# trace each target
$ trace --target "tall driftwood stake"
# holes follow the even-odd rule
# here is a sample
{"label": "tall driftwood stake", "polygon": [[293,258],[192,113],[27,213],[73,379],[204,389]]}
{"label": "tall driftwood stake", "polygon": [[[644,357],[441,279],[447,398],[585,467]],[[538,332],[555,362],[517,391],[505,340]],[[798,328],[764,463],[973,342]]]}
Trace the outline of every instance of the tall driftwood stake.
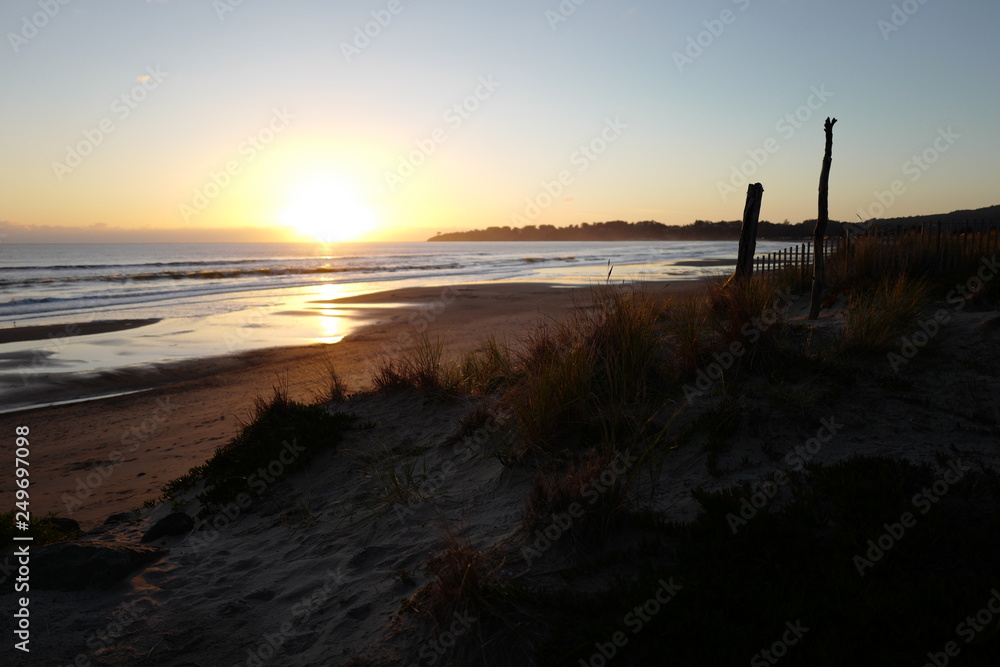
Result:
{"label": "tall driftwood stake", "polygon": [[823,245],[829,217],[828,207],[829,174],[831,169],[832,157],[833,127],[837,120],[828,117],[825,122],[825,152],[822,164],[819,187],[817,224],[814,233],[814,268],[810,308],[808,319],[813,320],[817,319],[819,315],[825,276],[825,259],[823,253]]}
{"label": "tall driftwood stake", "polygon": [[744,212],[738,251],[738,258],[734,274],[727,282],[727,284],[740,279],[746,278],[752,275],[760,208],[762,200],[763,189],[762,184],[756,183],[748,185],[747,197]]}

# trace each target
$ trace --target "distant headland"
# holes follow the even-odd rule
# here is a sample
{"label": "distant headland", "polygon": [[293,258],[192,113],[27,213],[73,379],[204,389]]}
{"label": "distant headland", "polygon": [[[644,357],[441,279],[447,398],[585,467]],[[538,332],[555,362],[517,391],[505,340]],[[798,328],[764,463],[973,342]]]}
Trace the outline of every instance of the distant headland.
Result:
{"label": "distant headland", "polygon": [[[496,226],[467,231],[439,233],[427,240],[431,242],[505,242],[528,241],[711,241],[738,240],[741,227],[740,220],[715,222],[701,220],[685,225],[669,225],[655,221],[628,222],[616,220],[604,222],[583,223],[560,227],[549,225],[530,225],[522,227]],[[941,222],[953,223],[973,220],[1000,219],[1000,204],[973,210],[960,210],[945,214],[936,214],[898,218],[876,219],[865,221],[864,225],[907,226]],[[811,237],[816,220],[791,223],[786,220],[780,224],[760,220],[757,237],[764,239],[799,239]],[[858,226],[863,223],[847,223],[830,220],[827,232],[830,236],[841,236],[845,227]]]}

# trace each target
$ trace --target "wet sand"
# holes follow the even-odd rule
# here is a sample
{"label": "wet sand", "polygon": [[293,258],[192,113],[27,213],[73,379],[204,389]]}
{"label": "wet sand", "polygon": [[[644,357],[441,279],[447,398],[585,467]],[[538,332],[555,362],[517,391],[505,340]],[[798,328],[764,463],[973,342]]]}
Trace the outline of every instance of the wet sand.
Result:
{"label": "wet sand", "polygon": [[160,321],[159,319],[143,319],[139,320],[105,320],[59,325],[39,325],[18,327],[14,326],[0,329],[0,344],[41,340],[106,333],[129,330],[156,323]]}

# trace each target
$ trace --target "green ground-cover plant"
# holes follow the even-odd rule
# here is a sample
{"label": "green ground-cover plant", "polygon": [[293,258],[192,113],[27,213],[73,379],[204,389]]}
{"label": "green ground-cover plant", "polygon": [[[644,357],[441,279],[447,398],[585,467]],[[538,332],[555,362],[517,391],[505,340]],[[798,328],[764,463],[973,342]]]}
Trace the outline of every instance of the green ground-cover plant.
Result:
{"label": "green ground-cover plant", "polygon": [[355,423],[355,417],[344,413],[332,414],[322,406],[309,406],[290,400],[285,389],[276,388],[270,399],[256,398],[254,411],[237,436],[227,444],[216,449],[214,455],[203,464],[192,468],[187,474],[164,485],[162,499],[169,500],[203,480],[205,489],[195,497],[203,504],[199,516],[206,516],[235,500],[239,494],[255,497],[266,491],[276,479],[280,479],[305,466],[318,451],[337,447],[344,433]]}
{"label": "green ground-cover plant", "polygon": [[29,545],[36,546],[78,538],[80,532],[61,527],[54,520],[58,516],[54,513],[50,513],[43,517],[31,516],[27,530],[16,529],[16,510],[0,514],[0,543],[5,547],[15,544],[13,539],[15,536],[33,538]]}

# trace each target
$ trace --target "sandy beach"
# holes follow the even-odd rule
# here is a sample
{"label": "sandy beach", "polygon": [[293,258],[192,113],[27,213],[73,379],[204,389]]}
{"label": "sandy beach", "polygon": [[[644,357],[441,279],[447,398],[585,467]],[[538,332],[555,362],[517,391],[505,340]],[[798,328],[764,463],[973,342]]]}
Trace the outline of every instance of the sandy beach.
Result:
{"label": "sandy beach", "polygon": [[[443,340],[446,359],[477,348],[486,335],[523,340],[536,323],[558,321],[592,305],[592,291],[536,283],[393,290],[343,300],[375,322],[330,345],[273,349],[175,367],[141,380],[163,384],[142,393],[4,415],[1,428],[31,427],[32,509],[79,520],[86,536],[32,550],[33,655],[13,657],[16,665],[294,666],[499,665],[600,663],[609,646],[629,647],[648,665],[666,642],[685,651],[683,665],[710,651],[728,657],[715,664],[741,664],[775,628],[810,628],[848,638],[832,649],[822,641],[807,645],[812,654],[852,654],[851,664],[887,664],[863,658],[870,626],[893,633],[894,595],[906,595],[922,628],[935,627],[981,597],[978,588],[921,611],[915,603],[962,562],[982,583],[995,571],[995,554],[985,546],[964,547],[996,525],[992,482],[1000,415],[989,398],[999,391],[996,311],[962,307],[942,316],[934,347],[896,372],[883,356],[843,354],[818,373],[800,359],[790,366],[774,358],[768,374],[747,373],[732,398],[710,378],[727,353],[717,353],[689,376],[694,395],[669,397],[642,422],[663,453],[643,462],[637,450],[625,449],[602,461],[593,449],[566,472],[564,460],[513,456],[529,433],[488,409],[494,397],[413,387],[359,393],[329,408],[357,415],[352,427],[327,426],[317,442],[338,439],[289,476],[279,476],[301,453],[296,444],[267,438],[269,463],[237,481],[244,494],[202,515],[204,479],[151,507],[136,509],[236,435],[255,398],[282,384],[291,398],[311,403],[323,399],[325,369],[333,363],[352,391],[369,387],[379,354],[395,358],[422,330]],[[816,322],[805,323],[806,298],[779,292],[744,332],[746,342],[765,332],[780,308],[789,345],[832,344],[844,331],[843,299],[835,300]],[[902,570],[906,586],[877,578],[899,570],[859,543],[926,504],[928,514],[903,543],[919,564]],[[780,586],[770,605],[783,609],[779,618],[747,616],[743,587],[761,599]],[[657,628],[610,645],[605,638],[636,620],[634,603]],[[643,289],[658,295],[696,295],[709,291],[704,283],[650,284]],[[180,519],[191,523],[150,538],[149,529]],[[583,616],[604,619],[596,634],[579,627]],[[544,403],[563,388],[552,384],[535,399]],[[710,644],[683,624],[717,634]],[[656,517],[629,509],[632,502],[652,508]],[[864,616],[840,630],[844,613]],[[592,517],[619,517],[596,529]],[[549,641],[566,633],[579,633],[579,640]],[[637,582],[624,589],[615,582],[630,575]],[[572,420],[559,437],[577,437]],[[557,504],[566,491],[578,506]],[[808,484],[830,485],[811,497]],[[856,526],[855,504],[868,512]],[[731,621],[713,621],[720,607]],[[964,519],[975,511],[983,528]],[[11,554],[0,565],[13,572]],[[977,654],[996,657],[989,645]]]}
{"label": "sandy beach", "polygon": [[[497,285],[479,284],[393,290],[335,300],[339,304],[363,311],[360,317],[373,322],[336,344],[270,349],[86,377],[38,387],[38,396],[48,400],[69,401],[92,395],[133,392],[127,395],[0,415],[0,430],[6,433],[23,424],[30,428],[36,448],[33,455],[33,509],[39,516],[53,512],[79,521],[85,528],[100,524],[108,515],[133,509],[159,496],[161,485],[207,459],[217,447],[234,437],[253,405],[254,396],[269,394],[273,386],[284,385],[295,400],[313,402],[327,391],[329,366],[333,365],[352,391],[369,386],[374,362],[380,354],[396,354],[422,331],[443,341],[447,357],[473,349],[488,335],[516,337],[537,321],[560,318],[573,309],[590,304],[590,288],[569,288],[540,283],[506,283]],[[681,294],[696,288],[697,282],[650,283],[648,288]],[[17,328],[20,341],[30,331],[40,340],[67,327]],[[107,322],[79,328],[78,336],[107,330],[124,324]],[[0,492],[0,503],[10,506],[13,492],[7,487]],[[0,336],[15,336],[8,330]]]}

